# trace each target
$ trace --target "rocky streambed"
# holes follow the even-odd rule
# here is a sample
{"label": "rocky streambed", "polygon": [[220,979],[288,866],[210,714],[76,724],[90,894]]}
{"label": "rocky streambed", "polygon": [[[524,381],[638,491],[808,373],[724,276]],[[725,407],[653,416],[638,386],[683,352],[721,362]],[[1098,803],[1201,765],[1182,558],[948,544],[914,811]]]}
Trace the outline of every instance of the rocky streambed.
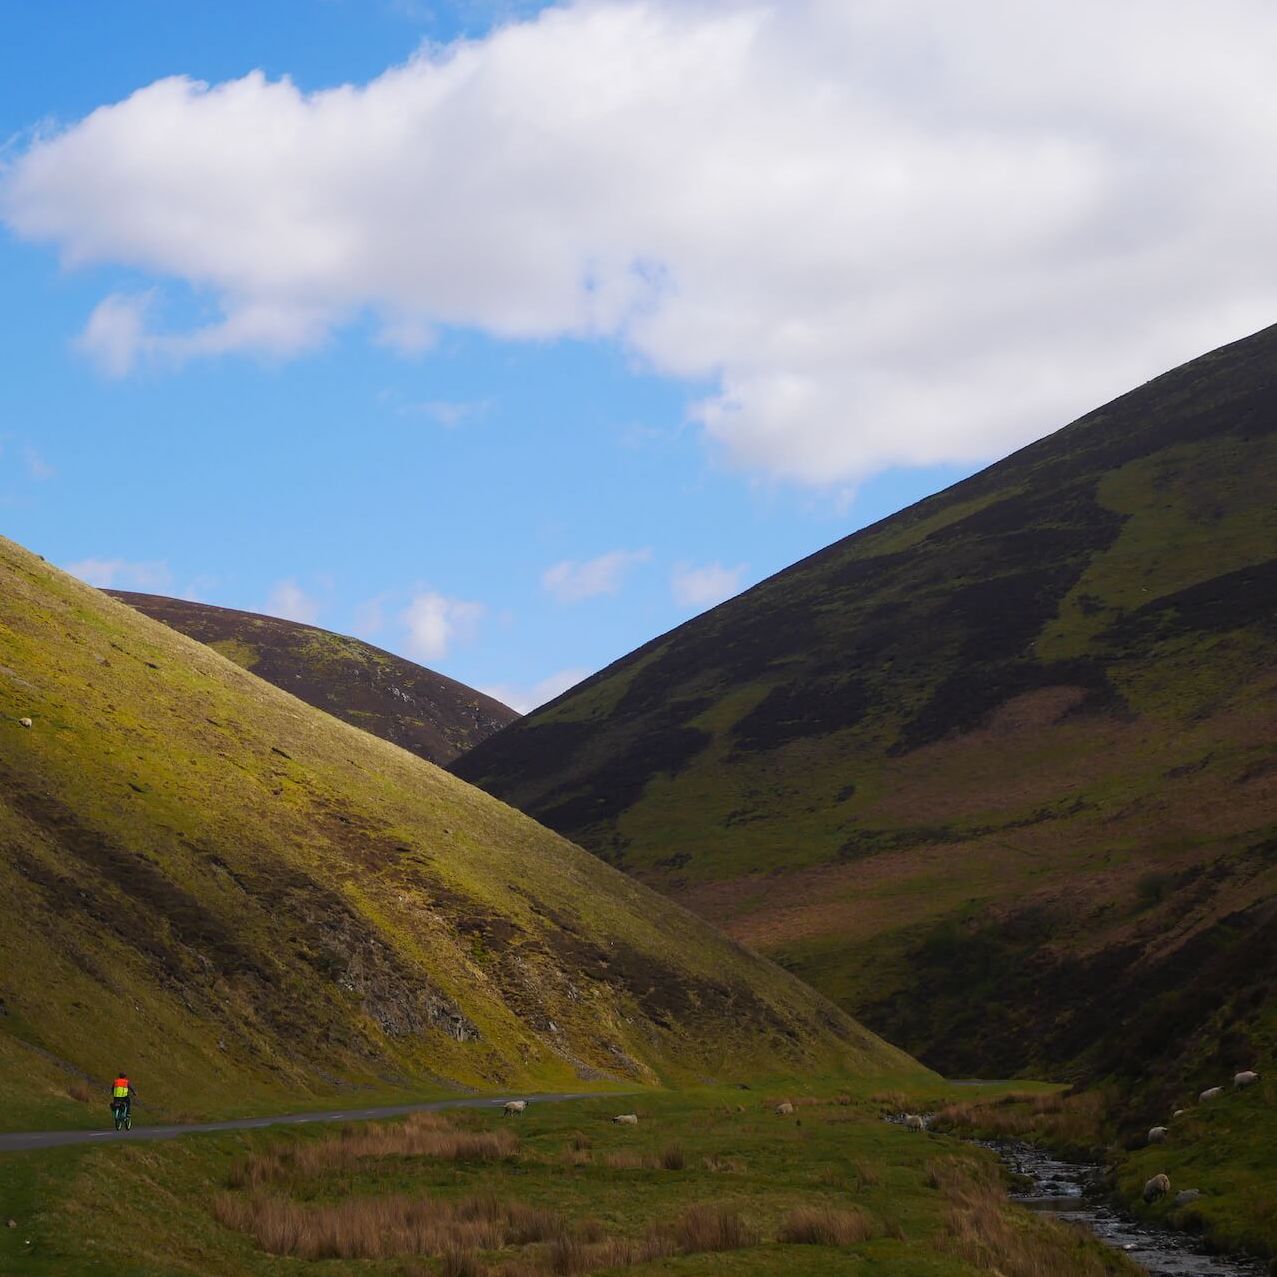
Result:
{"label": "rocky streambed", "polygon": [[1016,1141],[969,1141],[994,1150],[1013,1173],[1020,1187],[1011,1194],[1013,1200],[1035,1211],[1050,1212],[1054,1217],[1084,1226],[1105,1243],[1123,1252],[1147,1269],[1151,1277],[1266,1277],[1270,1269],[1264,1261],[1208,1253],[1198,1237],[1138,1220],[1113,1205],[1104,1183],[1104,1167],[1094,1164],[1063,1161],[1036,1146]]}

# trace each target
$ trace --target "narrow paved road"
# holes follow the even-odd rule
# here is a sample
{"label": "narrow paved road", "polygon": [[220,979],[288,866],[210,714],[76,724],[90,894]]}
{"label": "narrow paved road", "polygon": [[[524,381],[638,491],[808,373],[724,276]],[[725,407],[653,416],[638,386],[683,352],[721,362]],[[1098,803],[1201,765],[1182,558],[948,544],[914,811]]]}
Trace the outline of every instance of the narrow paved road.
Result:
{"label": "narrow paved road", "polygon": [[437,1111],[460,1108],[500,1107],[509,1098],[525,1098],[534,1104],[606,1097],[607,1093],[559,1093],[534,1095],[478,1096],[403,1105],[369,1108],[350,1108],[292,1115],[237,1119],[209,1123],[159,1126],[136,1125],[128,1132],[76,1130],[44,1131],[20,1133],[0,1133],[0,1153],[104,1141],[129,1141],[170,1139],[189,1134],[262,1128],[271,1126],[390,1118],[420,1111]]}

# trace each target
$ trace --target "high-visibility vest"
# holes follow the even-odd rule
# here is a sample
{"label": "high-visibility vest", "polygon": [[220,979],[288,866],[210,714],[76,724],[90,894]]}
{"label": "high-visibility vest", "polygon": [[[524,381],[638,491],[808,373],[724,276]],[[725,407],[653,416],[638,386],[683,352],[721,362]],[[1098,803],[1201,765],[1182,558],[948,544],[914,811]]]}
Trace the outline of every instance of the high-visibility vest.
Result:
{"label": "high-visibility vest", "polygon": [[113,1098],[128,1098],[130,1087],[127,1077],[119,1077],[114,1081]]}

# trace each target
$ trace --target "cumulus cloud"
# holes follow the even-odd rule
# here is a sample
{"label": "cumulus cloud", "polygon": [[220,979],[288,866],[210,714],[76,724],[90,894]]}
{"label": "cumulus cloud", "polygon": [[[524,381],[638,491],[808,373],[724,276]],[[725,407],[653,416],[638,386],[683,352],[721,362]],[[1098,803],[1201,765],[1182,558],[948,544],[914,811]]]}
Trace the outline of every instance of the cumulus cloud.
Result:
{"label": "cumulus cloud", "polygon": [[479,603],[450,598],[434,591],[424,591],[416,594],[402,613],[400,618],[407,630],[406,651],[412,658],[422,661],[436,661],[444,658],[455,643],[470,641],[485,610]]}
{"label": "cumulus cloud", "polygon": [[586,561],[564,560],[548,568],[542,575],[542,585],[559,603],[574,603],[601,595],[618,593],[624,576],[631,567],[650,560],[650,550],[642,549],[637,551],[616,550]]}
{"label": "cumulus cloud", "polygon": [[505,684],[486,686],[480,690],[522,714],[530,713],[534,709],[552,700],[587,677],[591,671],[581,668],[569,668],[552,674],[530,686],[521,686]]}
{"label": "cumulus cloud", "polygon": [[290,578],[276,583],[271,590],[263,610],[266,614],[306,624],[316,624],[322,608],[319,600],[306,592],[294,579]]}
{"label": "cumulus cloud", "polygon": [[671,574],[671,592],[676,603],[683,607],[702,609],[716,605],[739,592],[747,565],[741,564],[731,568],[727,568],[716,562],[699,567],[684,563],[676,564]]}
{"label": "cumulus cloud", "polygon": [[1268,0],[1217,0],[1210,8],[1152,0],[1077,0],[1069,5],[937,0],[577,0],[469,42],[431,47],[368,83],[309,93],[256,72],[213,87],[175,76],[34,142],[7,167],[0,209],[17,234],[56,245],[67,265],[113,262],[198,290],[221,314],[190,332],[164,330],[147,296],[108,296],[89,319],[81,343],[108,373],[123,374],[140,359],[180,360],[242,349],[286,355],[322,342],[338,325],[371,313],[382,340],[407,351],[428,346],[439,326],[464,325],[504,338],[613,338],[657,371],[712,386],[688,412],[734,463],[808,483],[852,482],[887,465],[972,460],[1007,450],[1176,361],[1271,321],[1277,312],[1276,9]]}
{"label": "cumulus cloud", "polygon": [[87,558],[64,566],[66,571],[89,584],[102,589],[118,588],[143,592],[164,592],[171,586],[172,573],[164,561],[129,561],[117,558]]}

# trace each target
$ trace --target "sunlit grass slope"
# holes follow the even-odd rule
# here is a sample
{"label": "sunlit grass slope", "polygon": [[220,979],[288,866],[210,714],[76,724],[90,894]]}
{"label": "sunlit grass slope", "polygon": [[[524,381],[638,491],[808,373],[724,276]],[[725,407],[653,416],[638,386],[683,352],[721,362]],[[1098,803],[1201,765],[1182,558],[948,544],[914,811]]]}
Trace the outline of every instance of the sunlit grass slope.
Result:
{"label": "sunlit grass slope", "polygon": [[515,711],[476,690],[363,641],[297,622],[175,598],[119,591],[109,593],[147,615],[209,645],[239,665],[306,702],[388,740],[432,762],[444,764],[519,717]]}
{"label": "sunlit grass slope", "polygon": [[354,1083],[367,1094],[430,1085],[579,1087],[583,1079],[639,1084],[814,1066],[877,1070],[905,1060],[796,980],[520,814],[421,760],[303,704],[212,651],[57,571],[10,542],[0,541],[0,1060],[9,1082],[5,1124],[77,1120],[68,1092],[128,1068],[151,1116],[291,1105]]}
{"label": "sunlit grass slope", "polygon": [[948,1073],[999,1076],[1025,1069],[1153,1080],[1151,1104],[1233,1067],[1254,1067],[1268,1046],[1255,1027],[1277,984],[1277,384],[1277,328],[1271,328],[1168,373],[963,483],[837,543],[637,651],[464,756],[453,769],[691,907],[802,975],[879,1031]]}

